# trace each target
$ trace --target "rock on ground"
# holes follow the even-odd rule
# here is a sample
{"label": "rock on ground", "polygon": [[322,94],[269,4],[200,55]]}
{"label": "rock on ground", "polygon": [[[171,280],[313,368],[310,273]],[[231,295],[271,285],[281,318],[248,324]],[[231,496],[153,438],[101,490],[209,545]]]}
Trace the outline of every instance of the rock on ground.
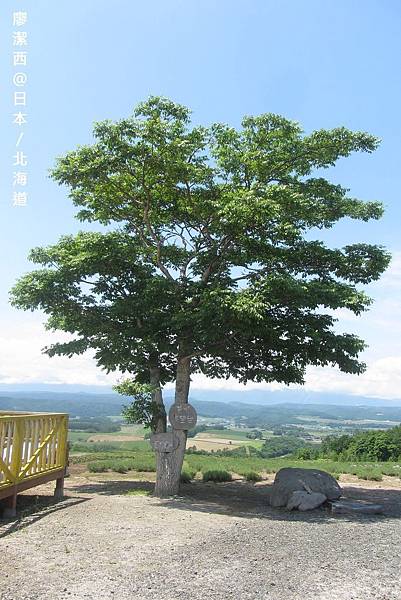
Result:
{"label": "rock on ground", "polygon": [[383,514],[384,510],[384,505],[358,500],[339,499],[341,500],[330,502],[329,507],[332,514]]}
{"label": "rock on ground", "polygon": [[327,501],[327,497],[325,495],[318,492],[295,491],[291,496],[289,501],[287,505],[287,509],[290,510],[299,509],[297,510],[303,511],[312,510],[320,506]]}
{"label": "rock on ground", "polygon": [[313,492],[322,494],[329,500],[337,500],[342,494],[342,490],[338,483],[330,474],[320,470],[314,469],[292,468],[282,468],[277,473],[269,494],[269,502],[272,507],[284,507],[288,504],[293,493],[297,491]]}

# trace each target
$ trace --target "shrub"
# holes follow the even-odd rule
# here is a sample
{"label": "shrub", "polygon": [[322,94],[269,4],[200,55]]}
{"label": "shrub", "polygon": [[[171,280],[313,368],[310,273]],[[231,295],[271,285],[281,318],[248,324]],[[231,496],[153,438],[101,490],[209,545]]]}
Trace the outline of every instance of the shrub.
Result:
{"label": "shrub", "polygon": [[205,482],[209,481],[218,482],[225,482],[232,481],[232,476],[230,472],[223,470],[210,470],[203,473],[203,481]]}
{"label": "shrub", "polygon": [[97,461],[92,462],[88,463],[88,470],[91,472],[99,473],[107,471],[109,467],[107,462]]}
{"label": "shrub", "polygon": [[154,457],[150,456],[152,457],[146,458],[136,458],[133,462],[132,470],[139,472],[155,472],[156,470],[156,466]]}
{"label": "shrub", "polygon": [[116,472],[121,473],[125,473],[132,468],[131,465],[123,461],[112,461],[109,468],[113,471]]}
{"label": "shrub", "polygon": [[356,474],[359,480],[360,479],[364,480],[381,481],[383,480],[382,474],[379,469],[364,468],[360,468],[362,469],[357,469]]}
{"label": "shrub", "polygon": [[262,480],[262,478],[260,474],[254,471],[251,471],[247,473],[246,472],[245,477],[246,481],[250,482],[254,482],[254,483],[258,482]]}

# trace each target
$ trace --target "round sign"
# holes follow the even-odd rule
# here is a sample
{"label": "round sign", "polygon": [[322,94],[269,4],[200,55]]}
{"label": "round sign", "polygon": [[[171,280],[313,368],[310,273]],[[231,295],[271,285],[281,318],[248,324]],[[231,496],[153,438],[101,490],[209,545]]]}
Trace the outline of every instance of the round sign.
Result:
{"label": "round sign", "polygon": [[188,430],[194,428],[196,424],[197,420],[197,415],[194,407],[189,404],[173,404],[170,409],[169,414],[169,419],[171,424],[173,428],[180,430]]}
{"label": "round sign", "polygon": [[171,432],[164,433],[160,433],[152,434],[150,438],[150,442],[153,449],[158,452],[172,452],[178,447],[179,443],[178,437]]}

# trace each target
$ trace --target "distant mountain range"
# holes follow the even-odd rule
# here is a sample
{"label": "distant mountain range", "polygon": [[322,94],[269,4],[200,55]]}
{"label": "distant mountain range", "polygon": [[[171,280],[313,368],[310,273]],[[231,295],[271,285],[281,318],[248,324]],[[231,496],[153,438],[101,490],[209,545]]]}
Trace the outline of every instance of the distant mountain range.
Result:
{"label": "distant mountain range", "polygon": [[[304,394],[292,391],[276,392],[249,391],[245,392],[238,392],[194,390],[190,400],[200,416],[227,419],[234,419],[245,423],[252,427],[266,427],[287,424],[298,424],[315,423],[320,420],[335,427],[341,422],[345,425],[353,423],[357,426],[363,426],[364,422],[371,421],[373,426],[388,426],[401,422],[401,402],[358,397],[340,396],[330,394]],[[68,412],[71,416],[88,417],[119,415],[123,405],[129,402],[130,398],[113,393],[102,393],[75,391],[64,391],[20,389],[20,390],[0,390],[0,410],[8,410],[42,412]],[[168,407],[173,401],[173,393],[169,390],[165,395],[165,400]]]}
{"label": "distant mountain range", "polygon": [[[390,400],[381,398],[376,398],[335,393],[311,392],[304,389],[286,389],[278,391],[273,391],[254,389],[243,391],[197,389],[193,387],[190,395],[193,400],[212,401],[225,403],[240,402],[248,404],[260,404],[267,405],[287,403],[304,404],[359,406],[386,406],[390,407],[401,406],[401,393],[399,399]],[[108,396],[103,401],[110,402],[114,405],[121,404],[122,397],[117,394],[109,386],[90,386],[70,384],[0,384],[0,398],[15,393],[26,395],[36,399],[38,394],[51,394],[54,399],[61,393],[89,395],[88,402],[94,396]],[[166,390],[164,394],[165,399],[173,398],[173,390]]]}

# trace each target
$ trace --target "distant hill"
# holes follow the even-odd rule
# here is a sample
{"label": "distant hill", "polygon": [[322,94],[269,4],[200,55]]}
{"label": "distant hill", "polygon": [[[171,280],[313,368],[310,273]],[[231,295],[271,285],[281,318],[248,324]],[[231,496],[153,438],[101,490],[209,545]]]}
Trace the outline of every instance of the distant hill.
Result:
{"label": "distant hill", "polygon": [[[401,398],[389,400],[388,399],[336,393],[311,392],[301,387],[296,389],[286,389],[275,391],[252,389],[242,391],[234,390],[208,390],[191,387],[191,397],[197,400],[230,403],[240,403],[266,405],[294,403],[298,404],[360,406],[386,406],[390,407],[401,406]],[[0,398],[5,395],[10,396],[15,393],[37,397],[37,393],[45,394],[49,393],[58,395],[62,393],[73,394],[81,394],[85,397],[89,395],[92,402],[96,396],[101,402],[101,397],[107,397],[107,402],[117,403],[121,401],[121,396],[113,392],[112,388],[107,386],[89,386],[74,384],[39,384],[0,384]],[[165,398],[170,398],[174,395],[172,390],[166,390],[164,394]]]}
{"label": "distant hill", "polygon": [[[322,401],[310,404],[290,402],[252,403],[238,402],[234,393],[234,401],[228,402],[221,402],[213,400],[204,400],[194,396],[190,399],[200,416],[244,420],[252,427],[266,427],[287,424],[302,424],[313,423],[320,419],[331,423],[335,428],[337,423],[369,420],[386,425],[386,421],[401,422],[401,406],[394,403],[390,406],[363,405],[357,404],[351,405],[326,403]],[[107,416],[120,414],[122,405],[129,402],[130,398],[113,393],[103,394],[76,392],[33,391],[14,391],[4,392],[0,391],[0,410],[14,410],[40,412],[67,412],[72,416],[86,417],[91,416]],[[172,394],[166,393],[166,404],[170,405],[173,400]]]}
{"label": "distant hill", "polygon": [[70,392],[35,391],[4,392],[0,391],[0,410],[7,410],[41,412],[68,412],[72,416],[78,416],[82,417],[93,416],[104,416],[117,415],[121,413],[122,405],[128,403],[129,399],[115,393],[105,394]]}

